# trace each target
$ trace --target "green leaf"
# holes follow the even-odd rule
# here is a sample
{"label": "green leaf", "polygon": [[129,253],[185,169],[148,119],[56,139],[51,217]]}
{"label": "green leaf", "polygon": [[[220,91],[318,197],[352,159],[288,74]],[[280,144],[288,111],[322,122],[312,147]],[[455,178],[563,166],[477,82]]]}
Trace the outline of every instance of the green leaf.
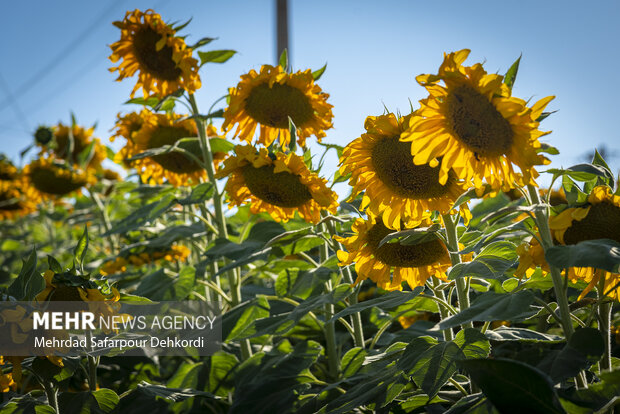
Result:
{"label": "green leaf", "polygon": [[76,393],[66,392],[59,394],[58,398],[59,410],[63,413],[88,414],[98,414],[114,412],[120,400],[118,395],[110,389],[103,388],[95,391],[80,392]]}
{"label": "green leaf", "polygon": [[611,372],[601,372],[600,375],[601,382],[588,384],[588,389],[574,389],[576,388],[564,389],[560,389],[558,392],[561,398],[569,401],[575,405],[585,408],[584,413],[599,412],[607,412],[606,409],[611,409],[614,404],[616,404],[620,395],[620,370],[616,370]]}
{"label": "green leaf", "polygon": [[172,205],[176,204],[176,200],[173,194],[166,194],[159,200],[144,206],[135,211],[114,225],[110,230],[103,234],[104,237],[114,234],[125,233],[138,228],[155,220],[165,213]]}
{"label": "green leaf", "polygon": [[506,341],[517,341],[527,343],[550,342],[558,343],[564,341],[563,337],[555,335],[541,333],[531,330],[523,328],[502,326],[494,330],[487,330],[485,334],[487,338],[493,341],[497,341],[501,342]]}
{"label": "green leaf", "polygon": [[222,324],[223,328],[222,336],[227,341],[235,340],[237,338],[253,334],[255,330],[253,322],[261,318],[265,318],[269,316],[269,311],[270,307],[268,302],[264,297],[260,297],[248,302],[244,303],[236,307],[224,314]]}
{"label": "green leaf", "polygon": [[560,153],[558,149],[550,145],[545,143],[541,143],[541,146],[537,150],[538,153],[546,153],[552,155],[557,155]]}
{"label": "green leaf", "polygon": [[233,50],[216,50],[212,51],[207,52],[197,51],[201,61],[201,66],[207,63],[223,63],[227,61],[234,56],[237,52]]}
{"label": "green leaf", "polygon": [[238,366],[239,361],[235,355],[222,351],[218,351],[205,361],[209,368],[208,382],[205,389],[214,394],[221,397],[227,397],[234,385],[234,369]]}
{"label": "green leaf", "polygon": [[439,397],[435,397],[431,399],[425,394],[419,394],[410,397],[399,405],[406,413],[413,412],[417,409],[427,405],[445,403],[450,401],[443,399]]}
{"label": "green leaf", "polygon": [[288,57],[288,53],[286,47],[282,52],[279,58],[279,66],[283,68],[286,72],[288,69],[289,64]]}
{"label": "green leaf", "polygon": [[140,97],[138,98],[134,98],[129,100],[124,103],[127,104],[135,104],[142,105],[150,107],[154,107],[155,106],[159,103],[159,99],[156,97],[150,97],[146,98]]}
{"label": "green leaf", "polygon": [[44,279],[37,271],[37,256],[34,246],[31,252],[27,259],[23,262],[22,267],[18,276],[7,289],[7,293],[20,301],[29,301],[34,299],[36,295],[45,289],[46,284]]}
{"label": "green leaf", "polygon": [[211,198],[213,194],[213,186],[210,182],[205,182],[199,184],[192,188],[191,194],[186,198],[178,201],[180,205],[185,205],[200,204],[205,202]]}
{"label": "green leaf", "polygon": [[472,261],[455,265],[448,273],[448,278],[451,280],[466,276],[477,277],[485,279],[496,279],[504,275],[504,272],[510,268],[517,260],[516,246],[512,243],[507,241],[498,241],[490,244],[481,251]]}
{"label": "green leaf", "polygon": [[458,332],[453,342],[460,347],[467,359],[481,358],[485,358],[489,356],[491,348],[489,341],[486,336],[476,329],[471,328],[467,328]]}
{"label": "green leaf", "polygon": [[196,49],[203,46],[208,44],[214,40],[217,40],[217,38],[203,37],[205,38],[202,38],[192,45],[188,47],[192,48],[190,49]]}
{"label": "green leaf", "polygon": [[312,72],[312,74],[314,81],[318,81],[321,78],[325,71],[327,67],[327,62],[324,66],[317,70]]}
{"label": "green leaf", "polygon": [[608,182],[614,179],[613,175],[607,168],[597,165],[582,163],[570,167],[566,169],[550,169],[545,171],[552,174],[556,177],[567,175],[577,181],[583,182],[592,180],[599,177]]}
{"label": "green leaf", "polygon": [[504,82],[508,87],[511,91],[512,89],[516,79],[522,54],[521,54],[517,60],[513,63],[506,73],[504,77]]}
{"label": "green leaf", "polygon": [[463,397],[447,411],[444,414],[500,414],[499,412],[481,392]]}
{"label": "green leaf", "polygon": [[610,272],[618,273],[618,268],[620,264],[620,243],[609,239],[598,239],[579,242],[574,245],[564,245],[552,246],[547,249],[545,253],[545,259],[551,265],[562,269],[572,267],[591,267],[599,269],[603,269]]}
{"label": "green leaf", "polygon": [[517,361],[500,358],[494,359],[476,359],[459,361],[459,365],[469,373],[472,379],[482,390],[485,395],[502,414],[564,414],[565,412],[560,403],[554,387],[550,380],[545,374],[533,367]]}
{"label": "green leaf", "polygon": [[403,304],[419,295],[424,289],[423,287],[417,287],[411,292],[393,291],[377,298],[351,305],[334,315],[328,322],[332,322],[341,317],[347,316],[351,314],[363,311],[363,310],[376,307],[384,309],[391,309]]}
{"label": "green leaf", "polygon": [[201,371],[203,367],[203,362],[183,362],[177,369],[171,378],[167,381],[166,386],[169,388],[196,388],[198,383],[198,376]]}
{"label": "green leaf", "polygon": [[193,289],[195,281],[195,269],[191,266],[187,266],[182,268],[177,276],[173,276],[169,274],[170,272],[165,269],[160,269],[144,278],[134,293],[139,296],[142,296],[155,301],[178,301],[186,299]]}
{"label": "green leaf", "polygon": [[434,233],[441,229],[440,224],[434,224],[428,227],[416,228],[398,231],[389,234],[381,240],[378,247],[380,247],[385,244],[396,240],[400,238],[404,238],[399,242],[404,245],[412,245],[435,240],[438,238]]}
{"label": "green leaf", "polygon": [[94,155],[95,143],[97,142],[93,141],[92,141],[77,155],[76,160],[78,165],[82,166],[86,166],[91,160]]}
{"label": "green leaf", "polygon": [[0,251],[14,251],[18,250],[22,247],[22,243],[16,240],[8,239],[4,239],[6,240],[3,240],[0,246]]}
{"label": "green leaf", "polygon": [[84,274],[84,261],[88,248],[89,242],[88,229],[86,224],[84,230],[74,250],[74,259],[79,265],[80,271]]}
{"label": "green leaf", "polygon": [[49,405],[45,402],[39,399],[35,399],[29,392],[28,394],[11,398],[6,404],[1,407],[0,412],[2,414],[56,414],[56,411]]}
{"label": "green leaf", "polygon": [[513,294],[503,294],[492,292],[483,293],[472,301],[471,306],[455,315],[448,317],[439,323],[439,329],[452,328],[467,322],[476,321],[510,320],[515,321],[522,320],[536,313],[536,309],[531,306],[534,301],[534,294],[530,291],[520,291]]}
{"label": "green leaf", "polygon": [[209,140],[210,146],[213,153],[227,153],[233,149],[235,144],[222,138],[216,137],[210,137]]}
{"label": "green leaf", "polygon": [[211,393],[188,388],[181,389],[179,388],[169,388],[162,385],[150,384],[143,381],[137,386],[136,391],[152,397],[160,397],[175,402],[182,401],[188,398],[195,397],[204,397],[212,399],[220,399]]}
{"label": "green leaf", "polygon": [[463,350],[454,342],[444,342],[437,344],[435,339],[428,337],[421,337],[413,340],[407,347],[404,352],[402,357],[398,360],[397,366],[410,376],[421,389],[431,398],[435,397],[440,389],[457,370],[456,360],[464,358]]}
{"label": "green leaf", "polygon": [[52,256],[48,254],[48,265],[50,270],[51,270],[55,273],[62,273],[63,269],[59,262]]}
{"label": "green leaf", "polygon": [[599,360],[605,351],[605,343],[602,335],[597,329],[591,328],[578,328],[574,333],[566,345],[555,357],[552,361],[549,373],[554,382],[558,383],[576,375],[582,370],[588,368]]}
{"label": "green leaf", "polygon": [[341,368],[342,376],[345,378],[350,377],[357,373],[361,368],[365,360],[367,353],[363,348],[359,347],[354,347],[349,349],[342,358],[340,366]]}

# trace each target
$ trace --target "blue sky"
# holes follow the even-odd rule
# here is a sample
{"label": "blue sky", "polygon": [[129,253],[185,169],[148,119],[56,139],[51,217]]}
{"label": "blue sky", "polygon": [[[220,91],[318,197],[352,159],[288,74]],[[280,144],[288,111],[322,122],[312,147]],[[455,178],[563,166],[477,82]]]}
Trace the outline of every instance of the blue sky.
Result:
{"label": "blue sky", "polygon": [[[554,166],[567,166],[580,162],[583,154],[601,145],[618,152],[619,85],[615,76],[620,63],[618,51],[620,3],[616,1],[600,1],[589,4],[573,1],[542,2],[452,1],[437,2],[405,1],[311,1],[289,0],[292,62],[294,69],[319,68],[327,61],[329,67],[319,83],[334,106],[334,127],[323,141],[345,145],[362,133],[365,116],[382,114],[384,105],[393,111],[409,112],[409,99],[415,103],[424,96],[424,89],[415,83],[416,74],[436,72],[444,52],[468,48],[473,50],[467,63],[483,61],[488,72],[503,73],[522,52],[523,58],[513,95],[526,99],[557,95],[548,108],[559,111],[543,122],[542,129],[554,131],[543,140],[558,148],[562,154],[553,158]],[[68,0],[50,1],[2,2],[0,90],[0,150],[19,162],[19,152],[32,142],[32,133],[39,124],[69,123],[72,110],[81,124],[90,125],[97,123],[96,135],[106,142],[118,111],[132,111],[132,106],[125,104],[134,81],[115,82],[116,75],[109,72],[109,44],[119,39],[119,30],[110,23],[122,19],[126,10],[153,8],[168,21],[193,20],[181,34],[189,34],[188,43],[206,36],[220,38],[205,49],[236,49],[239,53],[225,64],[202,67],[201,75],[203,87],[197,94],[199,106],[205,110],[247,71],[275,61],[275,17],[272,0],[245,1],[165,0],[153,1],[109,0],[105,2]],[[617,169],[620,157],[608,159]],[[327,167],[333,171],[336,161],[332,159]]]}

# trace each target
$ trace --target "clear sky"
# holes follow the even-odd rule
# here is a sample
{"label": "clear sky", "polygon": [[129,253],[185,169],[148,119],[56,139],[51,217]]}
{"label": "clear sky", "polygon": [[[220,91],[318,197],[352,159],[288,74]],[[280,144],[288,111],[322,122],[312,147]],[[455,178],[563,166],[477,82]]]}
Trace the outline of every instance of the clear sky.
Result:
{"label": "clear sky", "polygon": [[[334,127],[323,141],[343,145],[362,134],[365,116],[382,114],[384,105],[391,111],[409,112],[409,99],[416,104],[426,93],[413,79],[420,73],[436,73],[444,52],[468,48],[472,50],[468,64],[483,61],[488,72],[503,73],[522,52],[523,58],[513,95],[526,99],[557,95],[548,108],[559,111],[543,122],[542,129],[554,131],[543,140],[561,150],[561,155],[553,157],[555,166],[568,166],[582,161],[583,154],[602,144],[620,156],[617,124],[620,118],[618,70],[620,63],[618,40],[620,36],[620,2],[613,0],[586,3],[574,1],[395,1],[289,0],[292,62],[294,69],[319,68],[327,61],[328,69],[318,84],[330,95],[329,102],[334,105]],[[275,62],[275,23],[274,0],[233,1],[191,0],[105,0],[12,1],[2,0],[0,4],[2,62],[0,71],[0,150],[19,162],[19,152],[32,142],[32,133],[39,124],[69,123],[72,110],[80,123],[86,125],[98,124],[95,135],[107,142],[117,112],[133,110],[125,104],[134,81],[115,82],[115,74],[109,73],[109,45],[120,38],[120,31],[110,23],[122,19],[126,10],[153,8],[167,21],[193,20],[180,34],[189,34],[188,44],[203,37],[218,37],[206,49],[235,49],[240,53],[223,65],[207,65],[201,71],[203,88],[197,93],[199,106],[204,110],[238,81],[240,75],[263,64]],[[618,169],[620,157],[607,159]],[[332,171],[336,163],[333,159],[328,166]]]}

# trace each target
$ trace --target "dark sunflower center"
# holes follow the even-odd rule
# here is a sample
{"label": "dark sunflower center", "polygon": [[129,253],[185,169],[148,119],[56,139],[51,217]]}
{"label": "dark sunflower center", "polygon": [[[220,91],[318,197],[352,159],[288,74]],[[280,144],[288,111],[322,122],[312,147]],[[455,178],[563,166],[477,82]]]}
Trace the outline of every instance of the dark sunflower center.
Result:
{"label": "dark sunflower center", "polygon": [[311,103],[306,95],[300,90],[289,85],[276,83],[270,88],[267,82],[254,87],[250,92],[245,102],[245,110],[255,120],[264,125],[279,128],[289,128],[289,116],[297,127],[302,127],[308,123],[313,118],[314,114]]}
{"label": "dark sunflower center", "polygon": [[83,301],[79,293],[79,288],[74,286],[68,286],[60,285],[55,288],[50,294],[49,299],[51,301]]}
{"label": "dark sunflower center", "polygon": [[385,227],[380,219],[367,233],[368,246],[371,248],[376,259],[389,266],[402,267],[420,267],[430,265],[448,257],[448,251],[439,239],[430,240],[413,245],[402,245],[398,242],[394,243],[386,243],[379,247],[381,240],[394,231]]}
{"label": "dark sunflower center", "polygon": [[514,134],[510,124],[487,98],[472,87],[467,85],[461,85],[453,90],[446,98],[447,110],[447,121],[459,140],[477,154],[487,157],[498,156],[507,153],[512,145]]}
{"label": "dark sunflower center", "polygon": [[614,240],[620,243],[620,208],[608,202],[597,203],[592,205],[586,217],[580,221],[574,220],[571,225],[564,234],[564,242],[567,244],[575,244],[581,241],[606,238]]}
{"label": "dark sunflower center", "polygon": [[[85,149],[88,144],[85,140],[79,138],[81,137],[73,137],[73,149],[71,154],[68,154],[69,142],[69,136],[64,134],[62,135],[58,135],[55,137],[56,145],[56,152],[58,156],[64,159],[76,157]],[[71,157],[67,156],[71,155]]]}
{"label": "dark sunflower center", "polygon": [[[200,165],[179,152],[171,151],[171,152],[155,155],[150,158],[166,169],[175,173],[191,173],[201,169]],[[148,144],[148,149],[159,148],[166,145],[173,145],[180,139],[194,136],[196,134],[182,127],[174,126],[159,126],[151,135]],[[188,151],[195,155],[200,156],[201,152],[199,144],[196,140],[188,142],[181,143],[178,147]]]}
{"label": "dark sunflower center", "polygon": [[30,173],[30,179],[36,189],[47,194],[60,195],[68,194],[78,189],[86,184],[86,182],[82,180],[77,180],[65,177],[57,177],[51,169],[47,168],[35,168]]}
{"label": "dark sunflower center", "polygon": [[134,55],[142,67],[144,69],[156,78],[171,81],[177,80],[181,74],[181,70],[176,64],[172,57],[173,55],[173,49],[166,45],[158,51],[156,45],[163,36],[149,27],[145,27],[134,33],[133,44]]}
{"label": "dark sunflower center", "polygon": [[308,189],[300,180],[299,176],[288,172],[282,172],[274,173],[274,166],[264,166],[256,168],[251,165],[245,165],[241,170],[245,182],[252,194],[262,200],[274,205],[287,208],[298,207],[312,199],[312,195]]}
{"label": "dark sunflower center", "polygon": [[0,180],[4,180],[8,181],[13,180],[16,176],[16,174],[11,172],[7,169],[8,170],[3,170],[1,169],[2,167],[0,166]]}
{"label": "dark sunflower center", "polygon": [[439,166],[433,168],[428,165],[414,165],[411,153],[411,144],[406,142],[400,142],[398,136],[378,141],[373,148],[371,156],[373,167],[380,180],[395,193],[406,198],[418,199],[435,198],[446,194],[454,180],[451,174],[445,185],[439,184]]}

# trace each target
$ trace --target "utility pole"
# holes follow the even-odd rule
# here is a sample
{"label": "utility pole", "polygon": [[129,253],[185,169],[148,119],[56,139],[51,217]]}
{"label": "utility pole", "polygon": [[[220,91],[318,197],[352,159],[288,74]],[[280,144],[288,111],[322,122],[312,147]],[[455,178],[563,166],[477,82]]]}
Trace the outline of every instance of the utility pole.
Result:
{"label": "utility pole", "polygon": [[289,30],[288,23],[288,0],[275,0],[276,4],[276,64],[279,64],[279,59],[283,51],[286,49],[289,63],[287,68],[283,68],[288,71],[290,67],[291,57],[291,50],[289,46],[289,38],[288,34]]}

